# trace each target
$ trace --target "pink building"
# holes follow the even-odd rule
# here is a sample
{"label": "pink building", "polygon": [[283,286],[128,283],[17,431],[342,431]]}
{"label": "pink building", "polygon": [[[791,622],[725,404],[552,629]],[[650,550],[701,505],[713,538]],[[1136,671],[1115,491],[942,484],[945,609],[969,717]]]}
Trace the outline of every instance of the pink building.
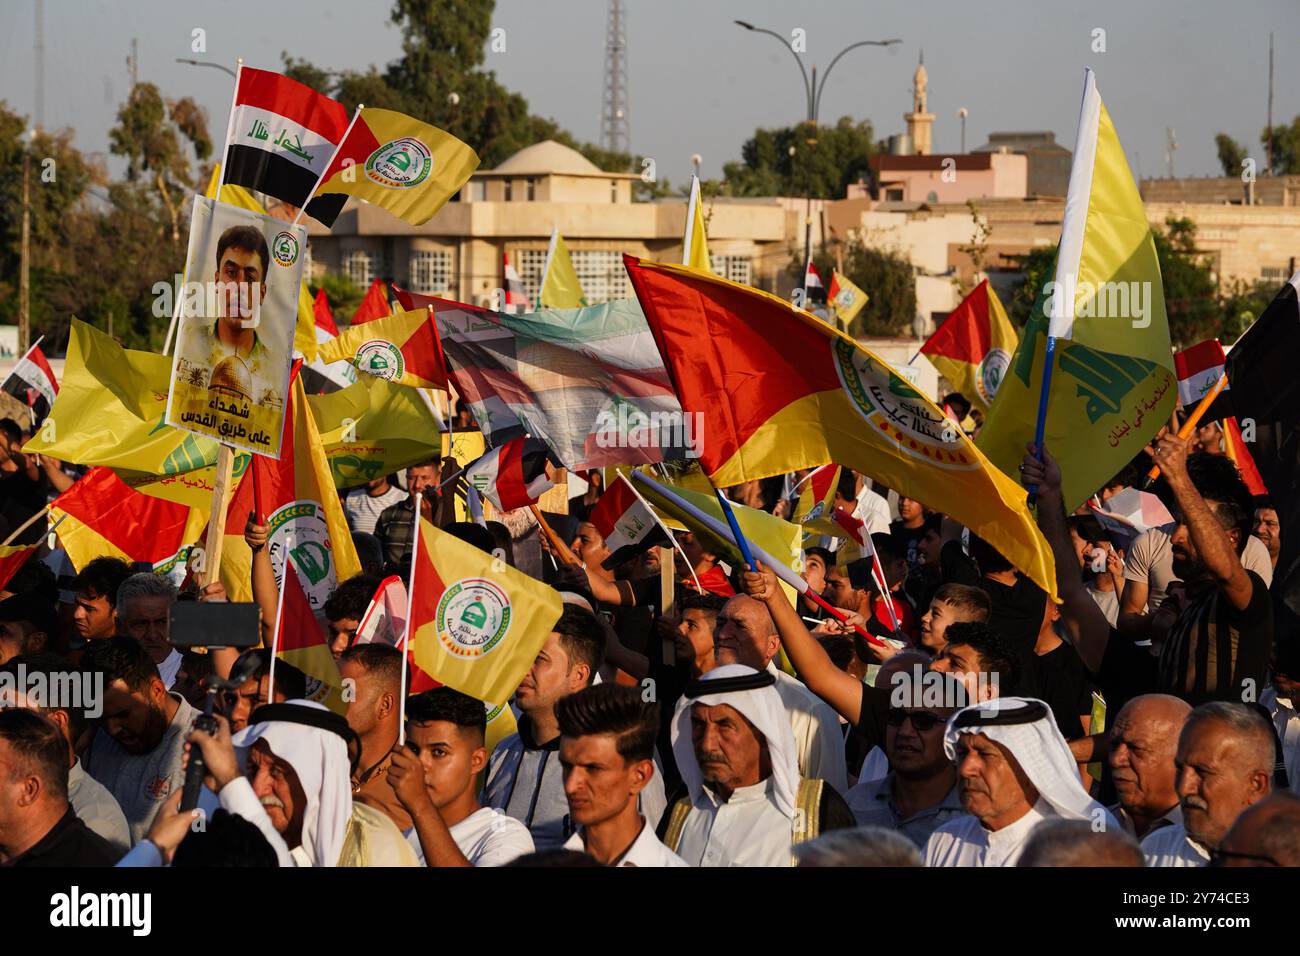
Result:
{"label": "pink building", "polygon": [[890,202],[958,203],[986,198],[1023,199],[1028,196],[1028,160],[1026,156],[1005,152],[945,155],[878,155],[871,157],[870,164],[879,185],[878,200]]}

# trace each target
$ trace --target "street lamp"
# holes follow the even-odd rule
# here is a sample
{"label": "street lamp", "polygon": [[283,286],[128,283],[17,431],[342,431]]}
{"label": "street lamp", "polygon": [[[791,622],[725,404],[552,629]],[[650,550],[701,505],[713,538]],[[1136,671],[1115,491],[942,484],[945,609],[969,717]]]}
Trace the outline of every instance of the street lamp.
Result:
{"label": "street lamp", "polygon": [[[810,127],[807,144],[815,147],[820,101],[828,76],[840,59],[851,50],[865,46],[886,47],[901,43],[901,39],[873,40],[859,41],[844,48],[832,59],[818,83],[817,66],[813,64],[810,76],[798,54],[786,37],[771,30],[759,27],[742,20],[734,20],[736,24],[751,32],[762,33],[774,37],[784,47],[790,51],[800,69],[805,88],[806,122]],[[802,281],[806,292],[806,278],[811,255],[811,177],[807,187],[805,225],[805,257]]]}
{"label": "street lamp", "polygon": [[964,156],[966,152],[966,121],[970,111],[967,108],[963,107],[958,110],[957,115],[961,122],[961,152]]}
{"label": "street lamp", "polygon": [[228,74],[233,78],[236,78],[236,73],[228,67],[219,63],[192,59],[176,58],[175,62],[195,66],[216,68]]}

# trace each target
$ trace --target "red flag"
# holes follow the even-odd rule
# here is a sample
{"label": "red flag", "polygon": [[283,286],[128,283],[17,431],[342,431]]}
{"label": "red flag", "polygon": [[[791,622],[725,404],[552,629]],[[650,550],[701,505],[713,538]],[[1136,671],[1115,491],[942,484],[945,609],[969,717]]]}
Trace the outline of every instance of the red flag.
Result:
{"label": "red flag", "polygon": [[324,332],[331,338],[338,336],[339,331],[329,306],[328,299],[324,289],[319,289],[314,300],[313,309],[315,323],[318,333]]}
{"label": "red flag", "polygon": [[102,555],[113,555],[128,561],[147,561],[156,566],[174,557],[188,543],[186,529],[191,517],[190,506],[139,493],[123,482],[112,469],[100,466],[92,469],[51,504],[51,512],[68,515],[57,533],[75,567],[80,568],[93,558]]}
{"label": "red flag", "polygon": [[372,282],[352,319],[351,325],[361,324],[393,314],[388,300],[386,286],[382,279],[376,277]]}
{"label": "red flag", "polygon": [[1251,494],[1255,496],[1267,495],[1268,491],[1254,460],[1243,438],[1236,416],[1230,416],[1222,420],[1226,453],[1236,465]]}
{"label": "red flag", "polygon": [[15,575],[40,546],[39,543],[21,546],[6,546],[0,545],[0,590],[4,590]]}

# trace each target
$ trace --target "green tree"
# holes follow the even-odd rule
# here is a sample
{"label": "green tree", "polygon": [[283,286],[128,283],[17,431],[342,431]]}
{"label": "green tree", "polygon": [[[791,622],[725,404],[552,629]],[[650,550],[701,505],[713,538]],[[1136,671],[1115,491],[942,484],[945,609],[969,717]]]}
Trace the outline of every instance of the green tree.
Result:
{"label": "green tree", "polygon": [[366,290],[359,288],[345,273],[326,273],[318,283],[312,284],[310,291],[314,297],[320,288],[325,290],[331,311],[337,324],[346,325],[346,319],[354,313],[364,296]]}
{"label": "green tree", "polygon": [[1032,311],[1037,296],[1047,282],[1051,280],[1054,271],[1057,251],[1056,246],[1041,246],[1032,249],[1026,254],[1012,254],[1007,256],[1014,264],[1023,277],[1006,303],[1008,315],[1018,330],[1024,328]]}
{"label": "green tree", "polygon": [[[844,244],[842,273],[867,294],[868,300],[848,331],[854,336],[887,336],[910,335],[917,308],[914,270],[909,260],[893,251],[866,246],[857,238]],[[814,261],[828,288],[832,272],[836,267],[836,259],[829,250],[824,248],[814,255]],[[798,283],[803,265],[801,254],[792,256],[792,284]]]}
{"label": "green tree", "polygon": [[110,151],[127,159],[127,179],[131,182],[147,179],[156,190],[170,219],[172,242],[179,242],[181,206],[185,197],[198,183],[197,173],[191,173],[190,150],[200,164],[211,156],[213,147],[203,112],[191,98],[166,102],[155,84],[141,83],[132,88],[128,101],[118,112],[118,125],[110,131]]}
{"label": "green tree", "polygon": [[[1300,116],[1296,116],[1289,125],[1272,126],[1273,138],[1273,158],[1271,175],[1289,175],[1300,174]],[[1269,131],[1267,127],[1262,131],[1260,141],[1266,148],[1269,141]]]}
{"label": "green tree", "polygon": [[1224,133],[1218,133],[1215,137],[1217,156],[1222,168],[1224,176],[1236,177],[1242,173],[1242,164],[1248,154],[1247,149],[1230,136]]}
{"label": "green tree", "polygon": [[724,164],[724,189],[729,196],[802,196],[810,194],[815,198],[831,199],[842,198],[848,186],[869,174],[869,157],[878,150],[869,121],[856,122],[843,116],[834,126],[817,126],[811,135],[807,124],[775,129],[760,129],[742,146],[742,161]]}

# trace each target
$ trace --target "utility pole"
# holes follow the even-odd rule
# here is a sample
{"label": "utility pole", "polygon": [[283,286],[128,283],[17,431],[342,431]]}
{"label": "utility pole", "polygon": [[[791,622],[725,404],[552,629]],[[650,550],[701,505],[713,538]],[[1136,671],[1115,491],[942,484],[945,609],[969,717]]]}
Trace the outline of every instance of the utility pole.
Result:
{"label": "utility pole", "polygon": [[35,0],[35,36],[34,51],[35,83],[34,87],[35,99],[34,120],[37,130],[43,129],[44,95],[44,0]]}
{"label": "utility pole", "polygon": [[29,135],[28,142],[25,146],[23,158],[22,210],[21,227],[18,333],[17,355],[24,355],[29,347],[30,331],[30,300],[29,277],[30,247],[30,158],[32,143]]}
{"label": "utility pole", "polygon": [[133,92],[138,83],[138,39],[133,37],[131,41],[131,52],[127,59],[130,83],[130,88]]}

